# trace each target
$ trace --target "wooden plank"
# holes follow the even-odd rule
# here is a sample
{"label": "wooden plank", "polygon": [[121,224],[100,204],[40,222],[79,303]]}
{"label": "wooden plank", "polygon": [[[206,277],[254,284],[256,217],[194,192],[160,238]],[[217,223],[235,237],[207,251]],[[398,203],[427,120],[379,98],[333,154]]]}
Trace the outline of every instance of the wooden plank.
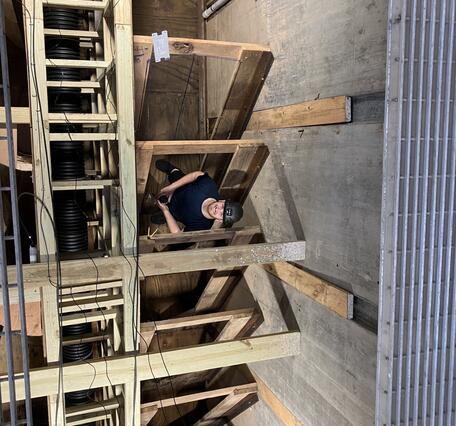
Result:
{"label": "wooden plank", "polygon": [[141,426],[148,426],[153,417],[155,416],[159,409],[160,408],[158,408],[154,406],[144,407],[141,404]]}
{"label": "wooden plank", "polygon": [[44,35],[49,36],[73,37],[76,38],[85,38],[96,39],[101,38],[100,34],[96,31],[78,30],[52,29],[54,28],[44,28]]}
{"label": "wooden plank", "polygon": [[224,328],[216,341],[230,340],[237,336],[242,329],[252,317],[254,313],[254,308],[249,308],[216,313],[204,314],[159,321],[142,323],[141,326],[141,344],[144,348],[143,352],[147,351],[151,343],[154,336],[157,331],[167,331],[181,328],[192,327],[223,322],[229,323]]}
{"label": "wooden plank", "polygon": [[[139,266],[145,276],[157,276],[175,273],[219,269],[230,269],[255,264],[271,263],[282,261],[292,261],[305,260],[305,241],[285,243],[271,243],[255,244],[181,251],[144,254],[139,257]],[[120,280],[135,261],[132,257],[114,257],[89,260],[62,261],[59,265],[63,283],[67,285],[84,285],[88,282],[93,282],[98,278],[100,282]],[[56,265],[54,261],[48,264],[33,264],[23,265],[24,287],[27,294],[33,297],[33,291],[37,288],[51,286],[50,280],[54,282],[56,275]],[[16,274],[15,266],[8,266],[8,281],[14,283]],[[14,304],[15,293],[11,292],[11,299]]]}
{"label": "wooden plank", "polygon": [[217,337],[216,341],[232,340],[238,337],[241,332],[253,316],[254,310],[252,309],[250,315],[245,315],[239,318],[232,318],[225,326]]}
{"label": "wooden plank", "polygon": [[[30,111],[28,107],[13,107],[11,108],[12,116],[12,124],[30,124]],[[6,123],[5,111],[5,107],[0,107],[0,123],[4,124],[5,123]]]}
{"label": "wooden plank", "polygon": [[62,313],[76,312],[82,310],[97,309],[116,306],[122,305],[124,302],[123,296],[115,295],[103,297],[97,297],[86,300],[80,301],[68,301],[60,303],[60,309]]}
{"label": "wooden plank", "polygon": [[[154,379],[182,374],[212,369],[297,355],[300,350],[300,332],[287,332],[267,336],[251,337],[234,341],[212,343],[165,351],[161,354],[152,354],[115,356],[104,359],[94,359],[91,363],[79,362],[68,364],[61,367],[57,366],[32,369],[30,373],[31,391],[31,397],[34,398],[57,393],[59,374],[62,373],[65,386],[65,393],[90,388],[97,388],[105,386],[123,384],[130,380],[136,362],[137,369],[137,380],[141,381]],[[3,375],[0,379],[0,387],[3,403],[9,402],[8,380]],[[23,378],[19,377],[15,379],[16,389],[17,401],[25,399]]]}
{"label": "wooden plank", "polygon": [[108,186],[115,186],[116,181],[109,179],[100,180],[85,180],[63,181],[52,181],[52,187],[53,191],[66,191],[85,190],[89,190],[102,189]]}
{"label": "wooden plank", "polygon": [[49,122],[54,124],[63,123],[101,124],[112,124],[114,125],[117,120],[117,114],[101,114],[79,113],[49,113]]}
{"label": "wooden plank", "polygon": [[154,407],[163,408],[186,403],[193,402],[225,396],[237,390],[244,390],[253,393],[257,391],[257,387],[256,383],[249,383],[243,385],[233,386],[217,389],[194,393],[182,396],[177,396],[174,398],[169,398],[141,404],[141,410]]}
{"label": "wooden plank", "polygon": [[103,412],[101,413],[96,413],[84,414],[79,416],[75,416],[68,418],[65,423],[66,426],[72,426],[85,425],[90,424],[94,422],[106,420],[111,421],[112,419],[112,413]]}
{"label": "wooden plank", "polygon": [[283,281],[284,283],[293,287],[313,300],[329,309],[345,319],[353,319],[353,295],[345,290],[335,286],[327,281],[319,278],[314,275],[286,262],[263,265],[264,269]]}
{"label": "wooden plank", "polygon": [[111,66],[111,63],[107,61],[101,61],[79,60],[55,59],[47,59],[45,63],[47,67],[51,68],[55,67],[64,68],[83,68],[92,69],[101,68],[105,69]]}
{"label": "wooden plank", "polygon": [[273,57],[271,51],[243,50],[240,61],[236,69],[226,98],[220,116],[218,117],[211,135],[211,139],[235,139],[241,137],[250,119],[250,117],[259,95],[273,62]]}
{"label": "wooden plank", "polygon": [[50,133],[50,142],[57,141],[106,141],[108,140],[113,141],[117,140],[117,133]]}
{"label": "wooden plank", "polygon": [[208,412],[208,413],[201,418],[198,422],[194,423],[194,426],[208,426],[214,424],[218,420],[223,419],[228,417],[227,413],[231,410],[238,404],[252,393],[252,391],[245,389],[236,389]]}
{"label": "wooden plank", "polygon": [[285,426],[301,426],[303,425],[299,420],[284,404],[271,390],[257,375],[251,372],[255,379],[258,387],[258,394],[260,397],[269,407],[283,424]]}
{"label": "wooden plank", "polygon": [[247,130],[257,131],[267,129],[273,129],[310,126],[346,123],[351,122],[351,97],[345,96],[338,96],[329,98],[307,101],[302,103],[258,111],[253,113],[248,125]]}
{"label": "wooden plank", "polygon": [[[210,139],[237,139],[241,138],[243,133],[246,128],[262,88],[273,62],[273,57],[271,52],[263,52],[248,50],[242,52],[241,58],[236,68],[224,103],[221,111],[215,123],[211,134]],[[207,157],[203,165],[203,169],[208,171],[217,183],[221,181],[225,171],[225,165],[228,160],[227,156],[223,155],[212,155]]]}
{"label": "wooden plank", "polygon": [[122,282],[120,279],[119,281],[107,282],[98,282],[93,284],[89,284],[85,283],[77,285],[71,284],[73,285],[67,285],[64,282],[61,289],[61,295],[67,295],[71,294],[74,295],[82,292],[97,291],[107,289],[122,287]]}
{"label": "wooden plank", "polygon": [[[217,268],[209,280],[198,301],[195,307],[195,312],[201,312],[217,308],[221,303],[221,297],[229,284],[232,268]],[[250,243],[252,237],[239,235],[231,240],[231,246],[233,246]]]}
{"label": "wooden plank", "polygon": [[104,10],[107,4],[107,0],[43,0],[43,5],[51,7],[67,7],[75,9],[100,10]]}
{"label": "wooden plank", "polygon": [[122,253],[128,254],[135,253],[137,244],[136,238],[137,228],[136,181],[134,110],[134,90],[133,57],[132,6],[130,0],[119,0],[114,3],[114,34],[116,50],[116,87],[118,123],[117,127],[118,137],[119,163],[119,174],[121,190],[120,194],[121,202],[120,215]]}
{"label": "wooden plank", "polygon": [[94,89],[98,89],[101,87],[100,82],[96,81],[47,81],[47,87],[56,87],[73,88],[90,89],[90,88]]}
{"label": "wooden plank", "polygon": [[63,316],[61,322],[62,326],[74,325],[94,322],[101,321],[107,321],[116,318],[118,312],[114,309],[108,309],[104,310],[100,310],[92,312],[82,312],[74,314],[68,315]]}
{"label": "wooden plank", "polygon": [[241,236],[248,236],[252,238],[262,233],[261,227],[257,226],[249,226],[247,227],[243,227],[225,228],[205,230],[201,231],[185,232],[177,234],[166,233],[164,234],[157,234],[149,237],[147,236],[141,236],[139,242],[139,249],[140,253],[145,253],[152,252],[157,245],[169,245],[185,243],[191,243],[226,240],[232,240],[236,235]]}
{"label": "wooden plank", "polygon": [[209,140],[203,141],[199,140],[173,141],[139,141],[136,143],[137,155],[142,155],[146,151],[153,151],[153,155],[172,155],[183,154],[187,155],[192,154],[216,154],[221,153],[226,154],[231,153],[235,153],[239,146],[246,147],[258,147],[265,146],[264,142],[260,140],[243,139],[241,140]]}
{"label": "wooden plank", "polygon": [[269,155],[269,148],[265,145],[263,146],[252,147],[240,146],[235,152],[228,166],[227,170],[220,186],[219,192],[222,199],[228,199],[243,203],[247,197],[261,170]]}
{"label": "wooden plank", "polygon": [[75,344],[97,342],[106,340],[111,337],[111,334],[107,332],[102,332],[86,334],[75,336],[64,336],[62,340],[62,346],[67,346]]}
{"label": "wooden plank", "polygon": [[94,413],[102,412],[112,410],[119,408],[119,402],[116,398],[112,398],[107,400],[90,402],[83,405],[70,406],[66,408],[66,418],[72,417],[78,415]]}
{"label": "wooden plank", "polygon": [[[244,51],[271,52],[267,46],[256,44],[232,42],[212,40],[207,40],[187,38],[169,37],[169,49],[171,55],[192,55],[219,58],[233,60],[240,60]],[[140,44],[151,47],[148,51],[149,58],[153,51],[153,45],[152,38],[149,36],[134,35],[134,44]]]}
{"label": "wooden plank", "polygon": [[[53,214],[52,193],[48,175],[44,171],[51,170],[50,155],[48,113],[48,101],[46,84],[45,47],[43,34],[43,14],[41,1],[27,0],[23,3],[24,30],[27,58],[27,64],[29,99],[31,115],[31,129],[34,192],[40,198],[41,202],[35,201],[35,214],[37,225],[37,243],[40,260],[44,261],[46,256],[54,256],[56,249],[54,237],[48,237],[54,235],[53,226]],[[36,10],[33,19],[29,11]],[[50,213],[47,215],[44,208]]]}

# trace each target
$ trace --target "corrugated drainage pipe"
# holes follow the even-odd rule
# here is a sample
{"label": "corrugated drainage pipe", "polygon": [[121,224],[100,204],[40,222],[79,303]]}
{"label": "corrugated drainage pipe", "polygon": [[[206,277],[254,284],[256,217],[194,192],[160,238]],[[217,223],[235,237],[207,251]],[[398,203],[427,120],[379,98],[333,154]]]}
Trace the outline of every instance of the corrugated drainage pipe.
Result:
{"label": "corrugated drainage pipe", "polygon": [[230,1],[231,0],[218,0],[203,12],[203,16],[206,20],[207,19],[218,10]]}

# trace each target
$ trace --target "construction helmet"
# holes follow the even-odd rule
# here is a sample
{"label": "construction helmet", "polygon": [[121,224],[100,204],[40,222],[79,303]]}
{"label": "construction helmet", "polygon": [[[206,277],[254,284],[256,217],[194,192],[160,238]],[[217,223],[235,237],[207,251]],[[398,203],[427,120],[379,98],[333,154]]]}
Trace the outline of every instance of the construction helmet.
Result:
{"label": "construction helmet", "polygon": [[243,216],[243,209],[240,203],[231,201],[226,199],[225,203],[223,215],[223,225],[228,228],[232,226],[236,222],[240,220]]}

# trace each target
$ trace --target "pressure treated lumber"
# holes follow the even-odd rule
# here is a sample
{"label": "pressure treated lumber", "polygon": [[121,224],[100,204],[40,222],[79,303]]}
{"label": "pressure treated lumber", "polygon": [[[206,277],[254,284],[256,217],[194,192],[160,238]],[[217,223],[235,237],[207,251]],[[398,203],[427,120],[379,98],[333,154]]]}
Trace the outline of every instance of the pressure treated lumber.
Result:
{"label": "pressure treated lumber", "polygon": [[[210,57],[234,60],[240,60],[244,50],[253,51],[270,51],[269,48],[263,45],[248,43],[243,43],[211,40],[207,40],[187,38],[169,37],[169,49],[171,55],[192,55]],[[140,45],[150,48],[143,53],[150,58],[153,53],[153,42],[151,36],[134,35],[134,41],[135,45]]]}
{"label": "pressure treated lumber", "polygon": [[238,147],[253,147],[266,146],[262,140],[254,139],[240,139],[222,140],[196,140],[174,141],[137,141],[136,144],[137,155],[143,155],[143,152],[150,151],[155,155],[165,155],[202,154],[235,153]]}
{"label": "pressure treated lumber", "polygon": [[[136,363],[138,381],[150,380],[164,377],[194,372],[297,355],[300,349],[300,332],[287,332],[267,336],[251,337],[234,341],[212,343],[167,351],[160,354],[151,354],[116,356],[104,359],[92,360],[90,364],[85,362],[78,362],[64,365],[62,369],[64,388],[64,392],[114,385],[123,384],[131,380]],[[58,393],[60,366],[38,368],[30,371],[31,394],[32,398],[54,394]],[[3,375],[0,379],[2,399],[3,404],[9,402],[8,382]],[[16,394],[17,400],[24,400],[24,381],[19,376],[16,380]]]}
{"label": "pressure treated lumber", "polygon": [[[243,245],[216,248],[198,249],[183,251],[144,254],[139,256],[139,266],[144,276],[161,275],[176,273],[216,269],[228,269],[255,264],[270,263],[278,261],[296,261],[305,259],[305,241],[283,243],[270,243]],[[63,285],[86,285],[91,283],[113,281],[120,280],[126,275],[131,274],[131,268],[136,262],[132,257],[117,257],[68,261],[60,262],[60,266]],[[56,281],[56,265],[53,261],[49,263],[49,270],[47,263],[23,265],[24,281],[24,287],[28,301],[38,300],[35,292],[42,287],[51,287]],[[15,266],[8,266],[8,282],[15,282]],[[15,303],[16,293],[11,290],[11,301]]]}
{"label": "pressure treated lumber", "polygon": [[329,309],[345,319],[353,319],[353,295],[350,293],[324,280],[319,278],[314,275],[286,262],[276,262],[278,263],[263,265],[263,268],[267,271],[283,281],[284,283],[293,287],[313,300]]}
{"label": "pressure treated lumber", "polygon": [[227,396],[219,403],[214,407],[197,422],[193,426],[208,426],[212,425],[217,422],[228,417],[228,413],[238,404],[248,397],[253,391],[246,389],[236,389]]}
{"label": "pressure treated lumber", "polygon": [[177,396],[174,398],[169,398],[141,404],[141,410],[151,407],[159,408],[163,408],[173,406],[177,404],[182,404],[224,396],[228,395],[237,390],[239,391],[244,390],[248,391],[249,393],[253,393],[257,391],[257,387],[256,383],[249,383],[242,385],[234,386],[211,390],[199,392],[182,396]]}
{"label": "pressure treated lumber", "polygon": [[231,340],[237,337],[246,324],[250,321],[255,312],[254,308],[243,309],[221,312],[206,314],[196,315],[152,322],[141,323],[141,340],[140,344],[142,348],[142,352],[147,352],[156,332],[173,330],[181,328],[195,327],[210,324],[214,324],[222,322],[227,323],[220,333],[216,340],[218,341]]}
{"label": "pressure treated lumber", "polygon": [[213,229],[209,230],[186,232],[175,234],[170,233],[162,234],[157,234],[149,237],[147,236],[141,236],[139,242],[139,247],[140,253],[145,253],[150,252],[158,245],[169,245],[185,243],[191,243],[226,240],[231,240],[236,236],[249,236],[253,237],[262,233],[260,226],[250,226],[248,227],[241,227]]}
{"label": "pressure treated lumber", "polygon": [[247,129],[256,131],[268,129],[275,129],[284,128],[347,123],[351,122],[351,98],[347,96],[334,97],[309,101],[297,104],[268,109],[254,112],[251,117]]}
{"label": "pressure treated lumber", "polygon": [[258,387],[258,394],[261,399],[265,402],[274,413],[284,426],[302,426],[302,424],[296,417],[284,404],[271,390],[257,375],[251,372],[254,377]]}
{"label": "pressure treated lumber", "polygon": [[[13,107],[11,108],[12,116],[12,124],[29,124],[30,122],[30,111],[28,107]],[[6,123],[5,109],[4,107],[0,107],[0,123]]]}

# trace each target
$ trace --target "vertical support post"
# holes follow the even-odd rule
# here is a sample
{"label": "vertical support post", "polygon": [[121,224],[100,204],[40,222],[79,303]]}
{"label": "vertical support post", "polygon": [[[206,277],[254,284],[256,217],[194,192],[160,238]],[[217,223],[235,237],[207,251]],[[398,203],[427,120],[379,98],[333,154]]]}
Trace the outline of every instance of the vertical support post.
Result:
{"label": "vertical support post", "polygon": [[132,10],[132,6],[130,0],[119,0],[114,3],[114,32],[116,51],[115,57],[116,63],[117,116],[118,120],[118,138],[120,181],[121,191],[120,195],[121,205],[121,244],[124,254],[130,254],[135,253],[137,244],[136,237],[137,230],[136,225],[137,219],[136,196],[135,138],[134,125],[134,113],[133,102],[134,98],[133,55]]}
{"label": "vertical support post", "polygon": [[[52,200],[50,150],[47,88],[46,75],[44,33],[43,6],[42,0],[24,0],[24,32],[26,44],[28,80],[31,123],[33,174],[35,193],[37,197],[35,204],[38,254],[41,261],[54,257],[56,252],[53,222],[53,207]],[[55,320],[58,313],[57,295],[54,288],[46,286],[41,293],[43,309],[43,322],[45,334],[45,351],[48,364],[59,361],[60,343],[59,322]],[[65,415],[63,387],[59,395],[52,395],[48,397],[48,408],[49,424],[65,425]]]}

